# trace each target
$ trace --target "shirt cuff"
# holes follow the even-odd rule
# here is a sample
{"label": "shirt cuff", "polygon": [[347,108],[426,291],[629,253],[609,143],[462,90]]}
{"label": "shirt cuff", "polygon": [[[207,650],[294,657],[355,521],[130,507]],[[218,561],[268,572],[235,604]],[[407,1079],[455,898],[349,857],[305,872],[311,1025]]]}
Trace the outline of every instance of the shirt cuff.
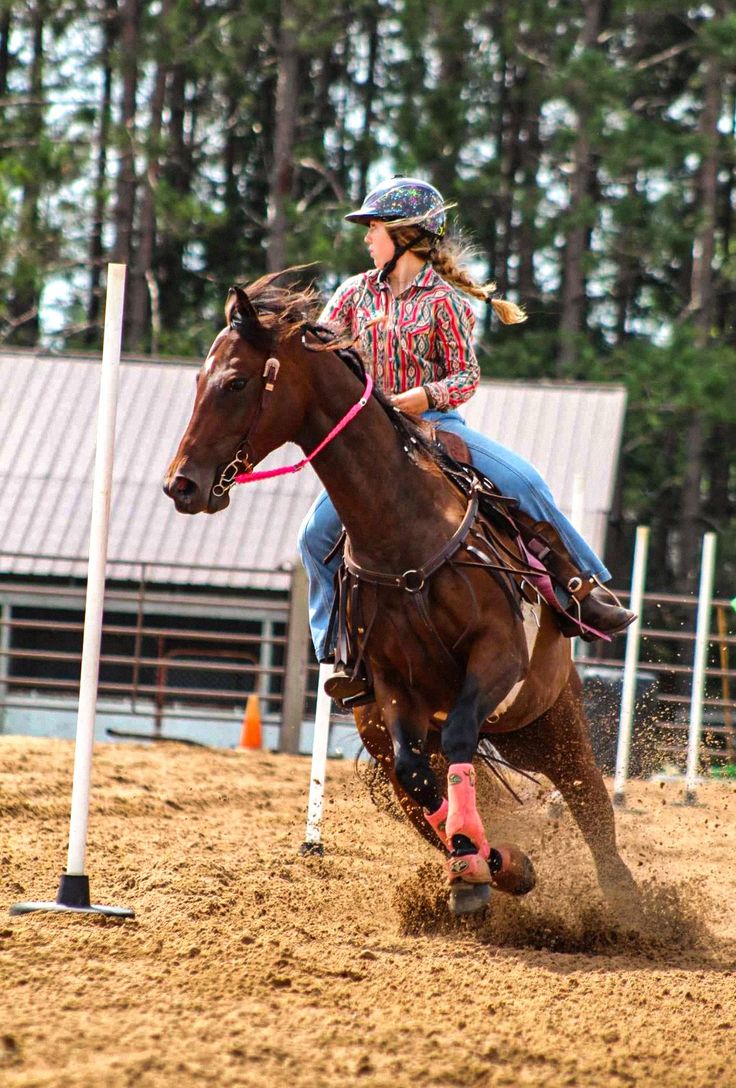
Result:
{"label": "shirt cuff", "polygon": [[444,382],[433,382],[422,385],[428,400],[430,409],[442,411],[448,410],[450,406],[450,402],[449,391]]}

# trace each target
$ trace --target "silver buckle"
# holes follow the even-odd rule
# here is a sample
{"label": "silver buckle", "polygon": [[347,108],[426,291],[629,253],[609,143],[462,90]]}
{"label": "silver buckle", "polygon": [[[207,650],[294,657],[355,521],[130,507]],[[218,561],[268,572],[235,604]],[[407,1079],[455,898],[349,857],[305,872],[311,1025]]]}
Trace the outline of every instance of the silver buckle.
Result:
{"label": "silver buckle", "polygon": [[425,578],[421,571],[414,569],[409,569],[402,574],[402,579],[403,588],[410,593],[415,593],[420,591],[425,585]]}
{"label": "silver buckle", "polygon": [[262,377],[266,380],[265,388],[270,392],[273,388],[280,369],[280,363],[278,359],[274,357],[269,357],[266,361]]}

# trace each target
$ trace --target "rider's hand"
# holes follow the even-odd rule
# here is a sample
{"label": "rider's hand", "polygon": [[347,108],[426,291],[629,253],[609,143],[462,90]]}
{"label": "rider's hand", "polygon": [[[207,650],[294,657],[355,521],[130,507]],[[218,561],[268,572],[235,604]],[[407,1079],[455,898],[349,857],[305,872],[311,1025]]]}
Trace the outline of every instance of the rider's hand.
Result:
{"label": "rider's hand", "polygon": [[403,413],[407,413],[417,415],[421,415],[429,409],[428,399],[425,391],[421,386],[402,393],[393,395],[390,399],[393,406],[397,408]]}

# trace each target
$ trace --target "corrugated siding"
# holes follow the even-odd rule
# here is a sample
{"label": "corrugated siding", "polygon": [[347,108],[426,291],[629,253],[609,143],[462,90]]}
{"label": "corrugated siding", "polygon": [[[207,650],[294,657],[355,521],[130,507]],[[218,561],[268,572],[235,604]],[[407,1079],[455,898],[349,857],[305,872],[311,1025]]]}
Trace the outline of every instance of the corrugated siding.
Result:
{"label": "corrugated siding", "polygon": [[[195,369],[189,364],[127,361],[121,366],[109,550],[114,578],[138,578],[138,562],[157,564],[150,577],[159,582],[273,589],[286,587],[286,576],[270,572],[295,560],[298,525],[321,485],[309,466],[299,474],[237,488],[227,511],[215,516],[180,516],[161,490],[162,477],[189,417],[193,399]],[[0,550],[0,570],[7,573],[85,577],[91,505],[99,367],[95,360],[0,352],[0,377],[3,405],[0,427]],[[569,515],[574,474],[585,474],[584,531],[596,549],[602,550],[614,484],[626,396],[620,387],[484,382],[466,410],[467,422],[532,460],[549,482],[562,507]],[[303,456],[295,446],[287,446],[267,458],[264,468],[289,464]],[[19,553],[46,558],[23,558]]]}

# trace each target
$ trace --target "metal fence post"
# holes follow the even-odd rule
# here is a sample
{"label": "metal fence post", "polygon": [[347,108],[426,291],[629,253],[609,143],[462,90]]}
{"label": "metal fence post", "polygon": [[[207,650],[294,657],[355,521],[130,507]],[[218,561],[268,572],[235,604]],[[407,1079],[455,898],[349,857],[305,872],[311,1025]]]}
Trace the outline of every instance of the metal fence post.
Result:
{"label": "metal fence post", "polygon": [[284,691],[282,707],[282,723],[279,747],[280,751],[291,754],[299,754],[301,724],[303,719],[307,676],[307,664],[309,644],[308,609],[308,587],[306,571],[297,559],[292,569],[289,604],[288,637],[285,660]]}

